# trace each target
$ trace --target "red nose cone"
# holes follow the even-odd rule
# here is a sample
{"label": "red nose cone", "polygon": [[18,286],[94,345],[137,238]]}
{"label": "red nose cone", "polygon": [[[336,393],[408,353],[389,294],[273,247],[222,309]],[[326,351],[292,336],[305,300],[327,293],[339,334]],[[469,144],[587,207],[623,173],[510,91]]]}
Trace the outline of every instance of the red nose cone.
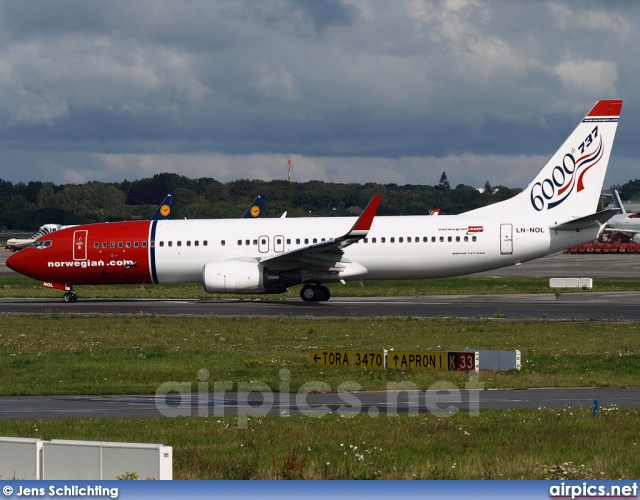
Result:
{"label": "red nose cone", "polygon": [[21,274],[25,274],[27,267],[27,260],[24,255],[23,251],[19,251],[8,257],[6,263],[7,267],[8,267],[14,271]]}

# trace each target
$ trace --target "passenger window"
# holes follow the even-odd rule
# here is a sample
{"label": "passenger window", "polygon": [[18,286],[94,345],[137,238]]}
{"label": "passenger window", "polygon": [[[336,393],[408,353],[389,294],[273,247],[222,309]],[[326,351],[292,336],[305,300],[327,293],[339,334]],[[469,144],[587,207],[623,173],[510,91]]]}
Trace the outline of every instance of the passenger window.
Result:
{"label": "passenger window", "polygon": [[250,240],[246,240],[245,243],[245,245],[249,246],[251,243],[251,241]]}
{"label": "passenger window", "polygon": [[[411,237],[407,237],[407,242],[410,243],[412,242],[412,238]],[[401,241],[402,243],[402,239],[401,237]]]}
{"label": "passenger window", "polygon": [[305,244],[308,244],[309,243],[309,239],[307,238],[305,238]]}
{"label": "passenger window", "polygon": [[[399,237],[399,242],[402,243],[403,243],[403,237]],[[408,240],[410,243],[410,238]]]}
{"label": "passenger window", "polygon": [[364,243],[368,243],[368,238],[364,238],[363,242],[364,240]]}
{"label": "passenger window", "polygon": [[110,248],[115,248],[115,242],[110,242]]}
{"label": "passenger window", "polygon": [[[147,242],[145,241],[142,242],[142,247],[145,248],[147,247]],[[151,242],[152,246],[154,246],[154,242]]]}
{"label": "passenger window", "polygon": [[241,246],[242,244],[242,240],[238,240],[237,244],[239,245],[237,246]]}
{"label": "passenger window", "polygon": [[428,242],[429,238],[427,237],[423,237],[423,242],[426,243]]}
{"label": "passenger window", "polygon": [[444,237],[441,236],[439,239],[440,242],[444,242]]}
{"label": "passenger window", "polygon": [[97,242],[94,243],[94,248],[99,248],[99,243]]}
{"label": "passenger window", "polygon": [[431,240],[432,242],[436,242],[436,237],[435,236],[431,238]]}
{"label": "passenger window", "polygon": [[464,236],[464,241],[467,242],[468,242],[468,236]]}
{"label": "passenger window", "polygon": [[313,238],[313,242],[314,244],[317,243],[317,238]]}
{"label": "passenger window", "polygon": [[207,246],[208,245],[208,241],[206,240],[203,241],[203,246]]}
{"label": "passenger window", "polygon": [[477,237],[476,236],[472,236],[472,240],[473,242],[477,241]]}
{"label": "passenger window", "polygon": [[225,240],[221,240],[221,246],[225,246],[226,243]]}
{"label": "passenger window", "polygon": [[172,247],[172,241],[168,241],[168,246],[171,247]]}
{"label": "passenger window", "polygon": [[199,240],[195,240],[194,242],[194,246],[197,246],[195,247],[199,246]]}
{"label": "passenger window", "polygon": [[164,247],[164,241],[160,241],[159,245],[160,247]]}
{"label": "passenger window", "polygon": [[456,236],[456,242],[460,242],[460,237],[458,236]]}
{"label": "passenger window", "polygon": [[390,240],[391,243],[395,243],[395,238],[393,237],[391,237]]}
{"label": "passenger window", "polygon": [[180,247],[181,247],[182,244],[181,241],[177,241],[177,246]]}
{"label": "passenger window", "polygon": [[131,248],[131,243],[132,242],[128,241],[126,243],[126,248]]}
{"label": "passenger window", "polygon": [[189,239],[186,243],[186,244],[189,248],[191,246],[191,242]]}
{"label": "passenger window", "polygon": [[258,240],[256,239],[253,240],[253,245],[256,246],[258,245]]}
{"label": "passenger window", "polygon": [[102,248],[107,248],[107,242],[102,242]]}
{"label": "passenger window", "polygon": [[452,237],[450,236],[447,238],[448,242],[452,242]]}
{"label": "passenger window", "polygon": [[300,238],[297,238],[296,240],[296,244],[300,244],[301,242]]}
{"label": "passenger window", "polygon": [[136,241],[134,243],[134,248],[139,248],[139,243],[140,242]]}
{"label": "passenger window", "polygon": [[372,243],[376,243],[376,238],[374,238],[376,237],[372,238]]}
{"label": "passenger window", "polygon": [[118,242],[118,248],[123,248],[123,242],[119,241],[121,242]]}
{"label": "passenger window", "polygon": [[381,237],[381,243],[385,243],[386,239],[385,237]]}

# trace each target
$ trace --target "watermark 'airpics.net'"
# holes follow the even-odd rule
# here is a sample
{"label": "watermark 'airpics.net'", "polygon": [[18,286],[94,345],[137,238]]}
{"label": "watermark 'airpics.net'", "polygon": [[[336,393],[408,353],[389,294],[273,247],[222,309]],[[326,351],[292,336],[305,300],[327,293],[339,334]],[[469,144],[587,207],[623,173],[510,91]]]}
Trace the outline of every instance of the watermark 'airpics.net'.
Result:
{"label": "watermark 'airpics.net'", "polygon": [[160,414],[167,417],[196,416],[237,416],[237,428],[248,428],[248,417],[259,417],[271,414],[287,417],[293,414],[299,414],[310,417],[317,417],[333,412],[343,416],[361,413],[376,417],[382,413],[392,417],[404,412],[412,416],[427,412],[439,417],[448,417],[460,411],[466,411],[472,416],[479,416],[479,391],[485,387],[472,373],[463,391],[450,381],[437,381],[425,391],[408,381],[388,382],[385,391],[377,391],[375,400],[368,396],[373,393],[362,392],[362,386],[355,381],[344,381],[334,388],[325,382],[313,381],[302,384],[296,392],[290,392],[291,371],[282,368],[279,373],[280,382],[276,393],[266,383],[259,381],[209,381],[209,371],[203,368],[198,371],[197,393],[192,392],[192,383],[172,381],[162,383],[155,393],[155,405]]}

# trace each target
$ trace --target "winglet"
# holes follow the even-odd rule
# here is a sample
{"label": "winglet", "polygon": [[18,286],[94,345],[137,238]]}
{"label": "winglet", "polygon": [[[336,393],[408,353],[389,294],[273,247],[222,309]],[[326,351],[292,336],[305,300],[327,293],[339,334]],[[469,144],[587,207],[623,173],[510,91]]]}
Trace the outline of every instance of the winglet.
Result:
{"label": "winglet", "polygon": [[378,194],[373,196],[373,197],[356,222],[350,231],[340,239],[358,237],[365,237],[371,226],[381,200],[381,194]]}

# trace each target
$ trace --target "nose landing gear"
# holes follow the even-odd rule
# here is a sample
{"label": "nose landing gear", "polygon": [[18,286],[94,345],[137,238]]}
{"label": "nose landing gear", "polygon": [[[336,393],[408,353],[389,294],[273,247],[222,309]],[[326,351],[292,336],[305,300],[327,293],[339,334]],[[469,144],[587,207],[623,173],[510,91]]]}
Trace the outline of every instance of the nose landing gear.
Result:
{"label": "nose landing gear", "polygon": [[77,295],[75,291],[71,290],[64,294],[63,299],[65,303],[74,302],[76,302],[77,298]]}
{"label": "nose landing gear", "polygon": [[313,284],[303,286],[300,291],[300,295],[303,301],[312,302],[323,301],[327,301],[331,298],[331,293],[329,288],[325,286],[320,284],[315,285]]}

